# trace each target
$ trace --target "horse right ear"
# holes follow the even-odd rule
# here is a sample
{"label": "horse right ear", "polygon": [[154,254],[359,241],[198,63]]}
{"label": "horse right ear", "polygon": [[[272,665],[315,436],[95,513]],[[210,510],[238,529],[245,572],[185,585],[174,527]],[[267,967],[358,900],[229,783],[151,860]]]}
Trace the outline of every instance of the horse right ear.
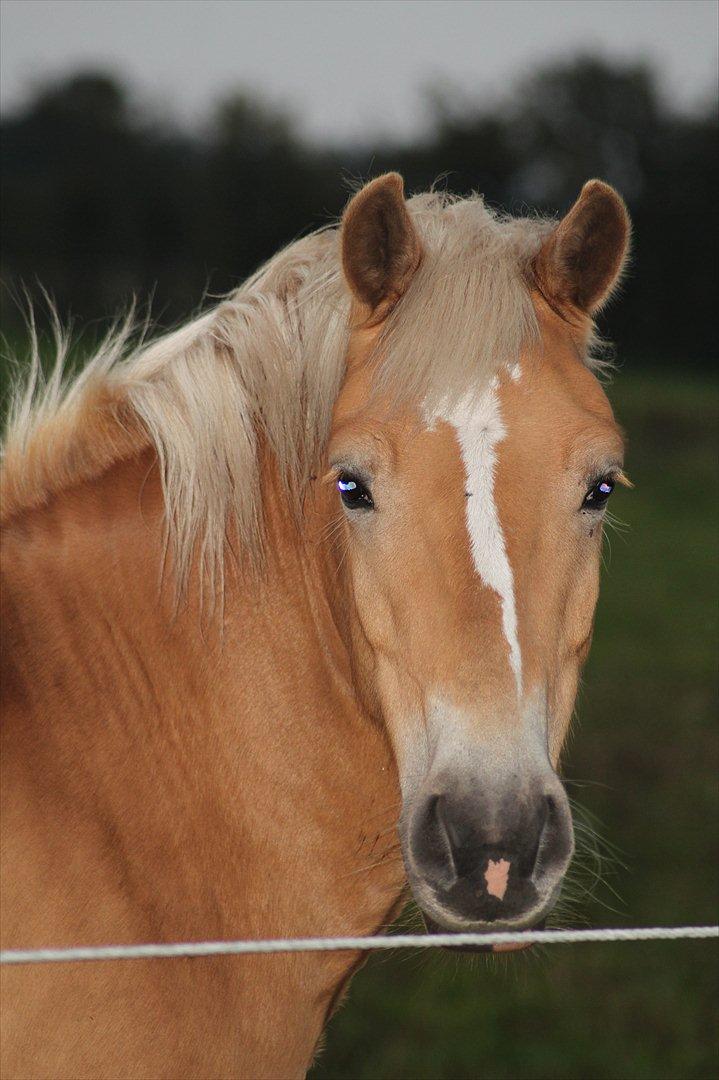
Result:
{"label": "horse right ear", "polygon": [[342,264],[345,277],[354,297],[367,309],[373,322],[381,321],[405,291],[421,260],[421,245],[405,203],[403,178],[397,173],[388,173],[370,182],[352,198],[345,211],[342,223]]}
{"label": "horse right ear", "polygon": [[571,308],[591,315],[600,309],[609,297],[619,280],[628,254],[631,229],[629,216],[623,201],[614,188],[598,179],[585,184],[576,202],[544,243],[534,262],[534,273],[537,284],[548,300],[562,309]]}

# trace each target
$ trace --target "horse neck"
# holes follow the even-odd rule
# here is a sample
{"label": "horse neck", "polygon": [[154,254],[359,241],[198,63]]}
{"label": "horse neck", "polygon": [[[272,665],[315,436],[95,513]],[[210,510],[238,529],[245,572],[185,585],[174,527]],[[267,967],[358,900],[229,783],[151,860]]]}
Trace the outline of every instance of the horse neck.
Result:
{"label": "horse neck", "polygon": [[[3,754],[3,935],[6,946],[369,933],[395,913],[405,881],[393,833],[397,815],[396,779],[382,732],[357,705],[344,633],[342,591],[318,547],[301,539],[277,501],[268,514],[268,559],[261,574],[227,573],[222,626],[200,612],[195,581],[179,615],[167,590],[157,591],[163,550],[163,502],[154,456],[149,450],[9,521],[4,537],[2,609]],[[173,1060],[179,1075],[193,1075],[210,1052],[217,1075],[304,1075],[327,1016],[360,957],[356,953],[262,957],[178,967],[172,964],[89,966],[83,980],[48,978],[37,998],[56,1016],[69,1075],[90,1075],[85,1044],[118,1076],[132,1063],[137,1075],[158,1075]],[[112,1024],[105,1035],[65,1038],[67,1016],[85,1016],[88,993],[101,1017],[114,1016],[127,1037],[119,1044]],[[22,1039],[32,1038],[34,991],[17,1006],[30,1018]]]}
{"label": "horse neck", "polygon": [[[5,623],[12,648],[5,661],[9,719],[5,727],[9,765],[30,815],[54,810],[42,827],[48,843],[63,846],[69,836],[86,846],[88,857],[119,862],[107,879],[132,878],[141,901],[124,914],[137,937],[239,934],[251,936],[370,932],[386,919],[396,904],[404,881],[392,830],[397,814],[396,781],[384,735],[357,704],[343,623],[346,600],[324,548],[304,539],[276,498],[269,507],[267,563],[260,574],[227,573],[222,625],[204,618],[194,598],[176,615],[166,590],[157,598],[163,539],[163,497],[149,451],[60,496],[8,528],[5,543]],[[77,879],[58,886],[67,891],[84,886],[82,865]],[[323,533],[325,510],[316,511],[316,534]],[[112,926],[97,926],[101,941],[112,935]]]}

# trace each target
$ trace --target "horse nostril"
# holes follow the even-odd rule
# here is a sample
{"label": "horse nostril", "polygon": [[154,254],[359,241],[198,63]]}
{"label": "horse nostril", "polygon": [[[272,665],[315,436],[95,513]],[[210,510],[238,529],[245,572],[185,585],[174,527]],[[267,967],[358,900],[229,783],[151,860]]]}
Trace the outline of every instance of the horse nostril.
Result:
{"label": "horse nostril", "polygon": [[539,835],[532,877],[536,884],[546,874],[552,871],[564,856],[564,845],[562,841],[563,831],[561,810],[554,796],[547,794],[544,798],[543,816],[544,820]]}
{"label": "horse nostril", "polygon": [[416,833],[419,851],[423,854],[423,859],[445,873],[449,867],[453,875],[457,877],[457,870],[454,851],[458,838],[447,811],[446,800],[441,794],[429,796]]}
{"label": "horse nostril", "polygon": [[446,800],[441,796],[437,796],[434,808],[438,827],[445,837],[447,846],[451,860],[454,866],[454,853],[461,841],[459,834],[452,820],[451,814],[448,814]]}
{"label": "horse nostril", "polygon": [[561,807],[559,803],[554,796],[548,795],[546,797],[547,815],[545,825],[545,830],[549,830],[555,835],[562,831],[564,819]]}

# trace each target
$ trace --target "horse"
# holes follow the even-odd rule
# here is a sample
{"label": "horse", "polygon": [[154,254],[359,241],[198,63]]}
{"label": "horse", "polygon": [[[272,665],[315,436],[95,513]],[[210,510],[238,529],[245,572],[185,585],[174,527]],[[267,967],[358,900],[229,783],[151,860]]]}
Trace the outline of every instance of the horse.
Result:
{"label": "horse", "polygon": [[[592,632],[598,589],[604,509],[623,472],[623,438],[601,385],[593,319],[619,282],[631,239],[627,210],[613,187],[592,179],[562,220],[501,217],[477,195],[461,199],[437,190],[407,198],[401,176],[390,172],[354,193],[339,224],[308,235],[277,254],[244,285],[186,326],[148,343],[117,325],[78,377],[62,378],[64,341],[54,371],[43,381],[36,343],[30,377],[17,389],[5,444],[2,480],[3,936],[5,947],[372,934],[392,923],[411,891],[432,932],[520,930],[541,924],[554,905],[573,853],[573,826],[558,766]],[[347,951],[5,968],[3,978],[3,1075],[7,1077],[302,1077],[363,954]]]}

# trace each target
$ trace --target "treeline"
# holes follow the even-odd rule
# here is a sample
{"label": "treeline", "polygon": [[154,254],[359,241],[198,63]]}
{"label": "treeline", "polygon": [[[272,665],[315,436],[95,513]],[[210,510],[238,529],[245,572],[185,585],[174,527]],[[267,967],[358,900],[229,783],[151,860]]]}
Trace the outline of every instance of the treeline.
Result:
{"label": "treeline", "polygon": [[196,310],[203,294],[227,291],[282,245],[340,213],[351,182],[394,167],[404,174],[409,190],[422,190],[438,180],[458,193],[480,190],[492,205],[517,213],[534,207],[553,213],[567,209],[586,179],[597,175],[615,184],[627,199],[635,226],[634,257],[621,300],[604,317],[602,329],[634,360],[708,364],[716,353],[717,237],[717,118],[713,111],[694,117],[676,115],[665,103],[653,73],[643,65],[615,66],[588,56],[537,72],[515,86],[502,107],[486,110],[444,93],[427,98],[430,134],[417,144],[322,149],[303,142],[291,120],[243,93],[221,102],[201,136],[138,115],[128,88],[104,73],[82,73],[39,90],[23,110],[2,122],[2,302],[7,326],[18,318],[15,298],[23,287],[35,294],[41,284],[56,300],[64,318],[71,312],[83,320],[106,318],[126,306],[130,297],[153,295],[153,313],[166,325]]}

